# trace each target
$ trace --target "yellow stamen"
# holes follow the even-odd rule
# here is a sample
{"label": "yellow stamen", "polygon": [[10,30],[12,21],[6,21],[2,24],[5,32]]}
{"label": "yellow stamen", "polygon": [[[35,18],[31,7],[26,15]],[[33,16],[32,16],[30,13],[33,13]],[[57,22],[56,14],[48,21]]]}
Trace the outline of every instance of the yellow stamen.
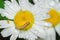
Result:
{"label": "yellow stamen", "polygon": [[10,22],[11,21],[7,20],[7,23],[10,24]]}
{"label": "yellow stamen", "polygon": [[55,27],[59,22],[60,24],[60,16],[59,11],[58,13],[55,9],[51,9],[48,13],[50,16],[50,18],[44,20],[47,22],[53,23],[51,24]]}
{"label": "yellow stamen", "polygon": [[26,10],[22,10],[18,12],[17,13],[14,18],[14,21],[16,29],[23,30],[27,30],[31,28],[34,22],[34,17],[31,12],[30,12]]}
{"label": "yellow stamen", "polygon": [[28,22],[26,23],[22,26],[20,27],[16,27],[17,29],[24,30],[22,29],[26,28],[26,26],[27,26],[31,23]]}

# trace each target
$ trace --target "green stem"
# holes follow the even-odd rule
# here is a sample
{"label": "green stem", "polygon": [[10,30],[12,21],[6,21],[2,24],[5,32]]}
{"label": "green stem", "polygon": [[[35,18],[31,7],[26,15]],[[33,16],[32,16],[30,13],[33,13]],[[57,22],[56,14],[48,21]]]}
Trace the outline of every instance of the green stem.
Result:
{"label": "green stem", "polygon": [[[5,20],[14,21],[13,19],[12,19],[7,19]],[[1,18],[1,20],[2,20],[2,19]]]}
{"label": "green stem", "polygon": [[9,19],[7,20],[14,21],[13,19]]}

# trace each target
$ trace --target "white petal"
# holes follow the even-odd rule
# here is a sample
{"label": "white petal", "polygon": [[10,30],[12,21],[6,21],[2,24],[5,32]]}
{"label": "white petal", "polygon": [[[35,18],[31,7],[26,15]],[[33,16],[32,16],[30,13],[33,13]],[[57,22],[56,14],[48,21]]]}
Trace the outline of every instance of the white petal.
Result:
{"label": "white petal", "polygon": [[9,1],[4,1],[5,3],[6,8],[7,7],[14,12],[15,12],[14,8],[11,8],[10,5],[13,4]]}
{"label": "white petal", "polygon": [[46,33],[43,27],[42,27],[35,25],[34,25],[31,30],[35,35],[39,37],[44,39],[45,37],[46,39]]}
{"label": "white petal", "polygon": [[36,40],[33,38],[29,38],[31,39],[27,39],[30,40]]}
{"label": "white petal", "polygon": [[[43,7],[45,6],[41,7],[38,5],[34,5],[34,6],[31,11],[36,19],[36,21],[38,17],[39,20],[43,20],[50,17],[47,13],[49,10],[49,8],[47,8]],[[33,9],[34,9],[34,10],[33,11]]]}
{"label": "white petal", "polygon": [[12,21],[9,21],[9,25],[8,22],[5,20],[1,20],[0,23],[0,28],[7,28],[15,25],[14,24]]}
{"label": "white petal", "polygon": [[43,20],[49,18],[51,16],[44,14],[37,14],[35,15],[34,16],[35,20]]}
{"label": "white petal", "polygon": [[60,3],[57,3],[52,7],[59,12],[60,12]]}
{"label": "white petal", "polygon": [[18,36],[18,33],[15,33],[11,35],[10,40],[16,40]]}
{"label": "white petal", "polygon": [[60,1],[58,0],[53,0],[58,3]]}
{"label": "white petal", "polygon": [[31,30],[27,33],[29,33],[28,36],[29,34],[29,39],[32,39],[30,40],[34,39],[33,40],[38,38],[37,37],[34,33],[31,32]]}
{"label": "white petal", "polygon": [[56,34],[54,28],[49,28],[47,29],[46,30],[46,35],[47,33],[46,40],[56,40]]}
{"label": "white petal", "polygon": [[55,4],[55,2],[54,1],[50,1],[50,6],[54,6]]}
{"label": "white petal", "polygon": [[10,1],[5,1],[5,5],[9,7],[11,9],[15,11],[16,10],[12,7],[9,6],[12,4]]}
{"label": "white petal", "polygon": [[22,9],[27,9],[31,8],[32,4],[30,4],[28,0],[19,0],[19,3]]}
{"label": "white petal", "polygon": [[0,8],[0,14],[2,14],[2,16],[6,16],[8,18],[12,18],[12,16],[8,14],[5,10]]}
{"label": "white petal", "polygon": [[18,11],[21,9],[16,0],[13,0],[12,5],[14,5],[13,8],[16,7],[14,8]]}
{"label": "white petal", "polygon": [[6,6],[7,5],[16,12],[20,10],[20,8],[17,2],[15,1],[11,2],[7,1],[5,1]]}
{"label": "white petal", "polygon": [[6,28],[8,29],[4,29],[1,33],[1,34],[3,37],[7,37],[11,35],[12,34],[11,30],[13,29],[9,28]]}
{"label": "white petal", "polygon": [[48,0],[44,2],[46,3],[46,4],[51,7],[55,5],[55,4],[54,0]]}
{"label": "white petal", "polygon": [[47,7],[48,9],[48,6],[46,2],[45,4],[45,0],[40,0],[42,1],[37,0],[40,2],[35,4],[37,5],[33,5],[40,9],[43,9],[44,7],[45,11]]}
{"label": "white petal", "polygon": [[[21,32],[20,34],[19,32],[19,38],[25,38],[25,34]],[[26,36],[27,36],[27,35],[26,34]]]}
{"label": "white petal", "polygon": [[24,39],[29,38],[29,37],[28,33],[29,35],[28,31],[20,31],[19,36],[19,38],[26,38]]}
{"label": "white petal", "polygon": [[5,8],[7,12],[11,15],[12,15],[13,18],[16,14],[16,12],[19,12],[14,9],[15,8],[10,7],[11,3],[12,2],[6,1],[5,2]]}
{"label": "white petal", "polygon": [[47,22],[46,21],[45,26],[51,27],[53,25],[51,23]]}
{"label": "white petal", "polygon": [[60,22],[59,24],[55,26],[56,31],[60,36]]}
{"label": "white petal", "polygon": [[36,4],[42,0],[34,0],[32,1]]}
{"label": "white petal", "polygon": [[14,0],[11,0],[12,3]]}
{"label": "white petal", "polygon": [[35,21],[35,23],[33,23],[42,27],[51,27],[52,25],[53,24],[43,21]]}
{"label": "white petal", "polygon": [[20,31],[19,36],[19,38],[31,39],[34,39],[38,37],[36,36],[32,33],[30,32],[32,31]]}
{"label": "white petal", "polygon": [[5,4],[5,8],[6,12],[14,18],[14,14],[17,14],[13,11],[15,10],[13,10],[6,5]]}
{"label": "white petal", "polygon": [[4,13],[5,12],[4,9],[0,8],[0,13]]}

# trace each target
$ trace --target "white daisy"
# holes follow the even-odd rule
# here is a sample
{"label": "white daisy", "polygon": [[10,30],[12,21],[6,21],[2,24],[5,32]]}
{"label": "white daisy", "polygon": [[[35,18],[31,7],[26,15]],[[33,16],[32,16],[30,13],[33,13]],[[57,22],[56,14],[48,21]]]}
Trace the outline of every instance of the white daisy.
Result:
{"label": "white daisy", "polygon": [[[0,28],[6,28],[1,33],[3,37],[7,37],[11,35],[10,40],[16,40],[18,36],[18,38],[24,38],[29,40],[35,40],[37,37],[44,38],[46,37],[46,32],[44,31],[43,26],[47,25],[45,24],[46,22],[42,21],[44,19],[49,17],[47,14],[44,14],[46,12],[45,9],[43,10],[42,9],[39,9],[39,6],[38,5],[33,5],[29,3],[28,0],[18,0],[19,1],[19,4],[17,4],[17,2],[15,0],[13,0],[13,2],[5,1],[5,8],[3,9],[0,8],[0,12],[2,14],[2,16],[6,16],[9,20],[2,20],[0,21]],[[39,10],[41,10],[40,12]],[[44,12],[43,11],[44,11]],[[43,14],[42,13],[43,13]],[[41,27],[40,27],[41,26]]]}
{"label": "white daisy", "polygon": [[58,3],[59,1],[60,3],[60,0],[53,0]]}
{"label": "white daisy", "polygon": [[35,4],[38,4],[43,5],[43,2],[45,7],[47,6],[49,7],[53,5],[54,5],[54,0],[33,0]]}
{"label": "white daisy", "polygon": [[[36,0],[38,2],[39,2],[38,5],[42,6],[43,8],[42,10],[44,10],[44,9],[50,9],[48,11],[46,10],[47,12],[44,13],[48,13],[48,15],[50,15],[50,17],[49,18],[44,19],[44,21],[46,21],[47,23],[51,23],[49,24],[50,25],[50,27],[45,27],[47,33],[46,34],[47,34],[47,37],[46,40],[56,40],[56,34],[55,31],[60,35],[60,3],[59,2],[57,2],[57,0],[54,1],[53,0],[43,0],[44,1],[40,0],[40,1]],[[41,4],[43,4],[41,5]],[[35,2],[36,3],[36,2]],[[53,4],[53,5],[52,4]],[[43,6],[42,5],[43,5]],[[44,12],[44,11],[43,11]],[[51,24],[51,25],[50,24]]]}

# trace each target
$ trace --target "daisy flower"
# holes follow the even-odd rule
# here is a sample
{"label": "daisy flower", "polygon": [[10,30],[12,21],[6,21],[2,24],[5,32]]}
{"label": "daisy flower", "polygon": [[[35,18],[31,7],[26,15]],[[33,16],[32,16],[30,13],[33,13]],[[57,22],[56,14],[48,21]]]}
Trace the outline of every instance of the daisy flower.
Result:
{"label": "daisy flower", "polygon": [[[43,20],[46,21],[47,23],[49,23],[50,26],[49,27],[47,26],[47,27],[44,26],[45,29],[46,30],[47,37],[46,40],[56,40],[56,32],[60,35],[60,3],[56,0],[54,2],[53,0],[34,0],[36,4],[37,2],[39,2],[38,5],[40,4],[40,6],[43,5],[43,9],[42,10],[44,9],[50,9],[48,11],[46,10],[47,12],[44,13],[47,13],[50,17]],[[55,31],[57,31],[55,32]],[[44,12],[44,11],[43,11]],[[48,25],[48,24],[47,25]]]}
{"label": "daisy flower", "polygon": [[[38,38],[36,37],[45,38],[46,37],[46,33],[43,28],[43,26],[47,25],[46,22],[42,21],[44,19],[50,17],[46,14],[41,14],[44,13],[46,12],[44,8],[44,10],[38,8],[40,7],[37,5],[32,5],[32,4],[27,1],[29,0],[18,0],[19,4],[15,1],[17,0],[13,0],[13,2],[7,1],[6,0],[4,5],[5,5],[4,9],[1,9],[0,7],[0,12],[2,16],[5,16],[9,19],[7,20],[0,20],[0,28],[4,28],[5,29],[1,31],[1,35],[4,37],[7,37],[11,35],[10,40],[16,40],[18,36],[18,38],[23,38],[29,40],[34,40]],[[40,10],[42,11],[39,11]],[[45,12],[43,12],[43,11],[44,11]],[[40,26],[41,26],[41,27],[40,28]],[[42,13],[41,13],[41,12],[42,12]]]}

